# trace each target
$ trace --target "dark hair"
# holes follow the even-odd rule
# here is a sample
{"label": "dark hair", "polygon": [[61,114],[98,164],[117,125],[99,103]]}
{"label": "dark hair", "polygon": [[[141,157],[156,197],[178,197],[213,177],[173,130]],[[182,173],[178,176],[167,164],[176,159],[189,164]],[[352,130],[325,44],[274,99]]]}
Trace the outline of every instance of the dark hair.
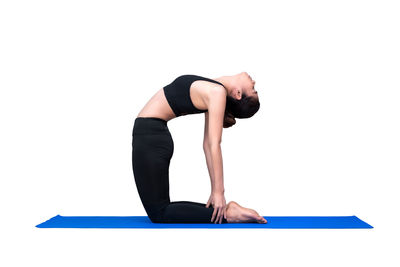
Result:
{"label": "dark hair", "polygon": [[235,118],[249,118],[253,116],[260,108],[260,104],[258,98],[254,97],[250,97],[243,93],[241,98],[242,99],[238,100],[228,95],[226,101],[226,105],[224,121],[223,127],[226,128],[233,126],[236,122]]}

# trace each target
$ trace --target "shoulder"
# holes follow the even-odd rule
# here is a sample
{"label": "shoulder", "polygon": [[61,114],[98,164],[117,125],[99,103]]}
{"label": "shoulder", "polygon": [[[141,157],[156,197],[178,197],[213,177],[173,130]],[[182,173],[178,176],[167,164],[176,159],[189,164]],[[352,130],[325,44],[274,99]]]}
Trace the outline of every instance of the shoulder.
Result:
{"label": "shoulder", "polygon": [[215,97],[220,97],[225,99],[227,95],[227,92],[224,87],[218,84],[212,84],[211,82],[210,89],[210,94]]}
{"label": "shoulder", "polygon": [[212,88],[218,88],[218,90],[222,91],[226,91],[224,86],[220,83],[219,82],[206,77],[192,74],[184,74],[186,75],[182,75],[176,78],[175,81],[185,82],[191,84],[194,82],[196,82],[202,85],[202,86],[206,86]]}
{"label": "shoulder", "polygon": [[214,85],[210,85],[210,87],[207,94],[208,94],[208,110],[213,110],[217,109],[217,110],[221,109],[225,109],[227,94],[226,90],[223,86],[216,84],[212,84]]}

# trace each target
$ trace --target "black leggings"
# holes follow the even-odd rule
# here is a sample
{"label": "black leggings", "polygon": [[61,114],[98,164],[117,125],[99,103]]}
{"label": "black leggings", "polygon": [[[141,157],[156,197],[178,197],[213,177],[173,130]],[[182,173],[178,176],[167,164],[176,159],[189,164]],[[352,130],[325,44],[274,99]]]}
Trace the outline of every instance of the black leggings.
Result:
{"label": "black leggings", "polygon": [[[158,118],[148,117],[136,117],[133,129],[132,154],[132,160],[133,170],[136,186],[142,203],[148,216],[153,223],[212,223],[211,219],[214,207],[205,208],[206,204],[188,201],[179,201],[171,202],[169,194],[169,170],[170,160],[173,154],[174,146],[172,137],[167,126],[167,121]],[[224,217],[221,223],[228,223]]]}

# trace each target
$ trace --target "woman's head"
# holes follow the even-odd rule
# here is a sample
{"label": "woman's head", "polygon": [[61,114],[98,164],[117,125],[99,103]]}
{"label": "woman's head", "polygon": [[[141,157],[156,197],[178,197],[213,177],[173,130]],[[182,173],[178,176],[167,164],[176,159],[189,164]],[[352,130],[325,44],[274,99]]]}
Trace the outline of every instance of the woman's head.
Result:
{"label": "woman's head", "polygon": [[227,84],[228,93],[226,101],[226,106],[224,122],[224,128],[232,127],[236,122],[235,118],[249,118],[253,116],[259,109],[260,105],[258,96],[257,92],[254,88],[255,82],[248,73],[243,72],[233,76],[230,76],[232,82]]}

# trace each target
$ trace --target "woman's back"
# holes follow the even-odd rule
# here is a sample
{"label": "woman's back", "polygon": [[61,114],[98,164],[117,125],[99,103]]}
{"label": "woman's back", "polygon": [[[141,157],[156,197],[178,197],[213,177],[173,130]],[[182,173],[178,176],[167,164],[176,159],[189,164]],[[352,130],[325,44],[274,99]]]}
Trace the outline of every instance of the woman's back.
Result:
{"label": "woman's back", "polygon": [[137,116],[140,117],[154,117],[163,119],[168,121],[176,117],[189,114],[202,113],[207,111],[207,106],[210,89],[217,84],[223,87],[223,84],[217,81],[197,75],[182,75],[166,86],[158,90],[156,94],[149,100]]}

